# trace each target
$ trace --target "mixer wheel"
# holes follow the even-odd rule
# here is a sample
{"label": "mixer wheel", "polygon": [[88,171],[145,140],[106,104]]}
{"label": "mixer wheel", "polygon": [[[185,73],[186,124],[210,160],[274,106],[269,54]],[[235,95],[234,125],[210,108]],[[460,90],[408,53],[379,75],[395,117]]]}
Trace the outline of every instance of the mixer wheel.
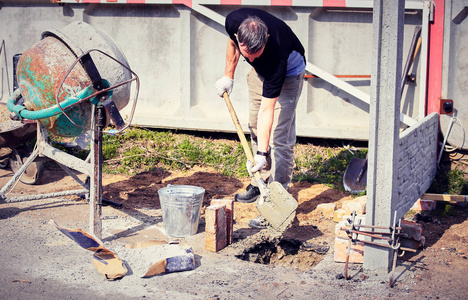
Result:
{"label": "mixer wheel", "polygon": [[[33,161],[26,169],[22,176],[20,177],[20,181],[26,184],[32,185],[38,182],[43,172],[44,167],[43,162],[39,161]],[[17,173],[22,166],[27,160],[32,152],[22,149],[14,149],[10,158],[10,165],[13,172]]]}
{"label": "mixer wheel", "polygon": [[0,167],[1,169],[5,169],[8,167],[10,158],[12,154],[12,150],[9,148],[1,148],[0,151]]}

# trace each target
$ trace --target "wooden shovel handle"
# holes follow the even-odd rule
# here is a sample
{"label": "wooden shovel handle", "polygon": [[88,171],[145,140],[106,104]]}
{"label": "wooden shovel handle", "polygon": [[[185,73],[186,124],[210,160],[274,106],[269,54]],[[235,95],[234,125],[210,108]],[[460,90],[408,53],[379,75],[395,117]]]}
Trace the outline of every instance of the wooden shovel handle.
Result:
{"label": "wooden shovel handle", "polygon": [[[247,157],[247,159],[253,161],[251,162],[255,163],[255,161],[251,150],[245,136],[234,108],[227,93],[226,92],[222,95],[225,101],[229,111],[232,119],[236,128],[237,133],[239,137],[245,153]],[[254,172],[254,176],[257,181],[261,178],[259,172]]]}

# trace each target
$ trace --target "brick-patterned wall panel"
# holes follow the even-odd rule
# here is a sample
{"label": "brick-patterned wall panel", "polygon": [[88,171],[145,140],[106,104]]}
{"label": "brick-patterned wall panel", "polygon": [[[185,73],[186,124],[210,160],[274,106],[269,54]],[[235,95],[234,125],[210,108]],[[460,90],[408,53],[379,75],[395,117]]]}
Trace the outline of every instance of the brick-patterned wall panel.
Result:
{"label": "brick-patterned wall panel", "polygon": [[396,206],[398,217],[403,216],[413,205],[417,200],[430,186],[435,176],[437,169],[438,113],[433,113],[424,118],[418,125],[407,129],[400,134],[398,160],[398,174],[397,178],[398,194],[398,201]]}

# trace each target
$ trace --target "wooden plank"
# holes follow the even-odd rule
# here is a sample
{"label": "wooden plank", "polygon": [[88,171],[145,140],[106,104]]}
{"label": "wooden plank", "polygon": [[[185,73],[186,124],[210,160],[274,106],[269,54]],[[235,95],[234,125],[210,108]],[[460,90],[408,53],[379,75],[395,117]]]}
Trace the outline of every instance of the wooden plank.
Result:
{"label": "wooden plank", "polygon": [[419,198],[422,199],[426,200],[443,201],[453,203],[462,202],[466,202],[467,200],[467,195],[455,195],[443,194],[439,194],[425,193]]}

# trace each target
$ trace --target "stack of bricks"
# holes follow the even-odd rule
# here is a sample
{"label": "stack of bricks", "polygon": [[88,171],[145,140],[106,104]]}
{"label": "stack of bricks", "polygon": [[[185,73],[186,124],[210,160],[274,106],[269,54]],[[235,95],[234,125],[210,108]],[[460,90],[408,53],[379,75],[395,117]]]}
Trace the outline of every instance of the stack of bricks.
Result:
{"label": "stack of bricks", "polygon": [[362,215],[366,213],[366,206],[367,196],[361,196],[363,197],[358,197],[353,199],[344,201],[341,208],[334,211],[333,215],[333,219],[335,222],[339,222],[347,218],[344,216],[349,216],[355,211],[357,215]]}
{"label": "stack of bricks", "polygon": [[216,252],[224,248],[232,242],[233,222],[233,215],[234,211],[233,200],[223,199],[213,199],[210,204],[211,205],[205,209],[205,221],[206,249],[210,251]]}
{"label": "stack of bricks", "polygon": [[[335,262],[345,262],[348,254],[349,243],[349,239],[347,234],[345,230],[350,228],[350,224],[345,216],[343,221],[338,222],[335,227],[335,237],[334,254],[334,258]],[[349,255],[349,263],[363,263],[364,251],[364,242],[357,242],[355,243],[351,243],[351,247]],[[365,215],[357,215],[355,218],[355,224],[359,224],[364,225],[365,221]],[[351,218],[351,215],[346,217]],[[363,238],[360,235],[359,238]]]}
{"label": "stack of bricks", "polygon": [[[345,216],[342,221],[338,222],[335,227],[335,235],[334,258],[335,262],[345,262],[348,252],[349,242],[349,238],[346,232],[346,229],[350,229],[350,223],[347,219],[352,217],[350,216]],[[407,235],[400,240],[401,246],[413,249],[417,249],[424,246],[425,238],[422,234],[422,225],[415,222],[403,220],[401,224],[401,232]],[[349,263],[363,263],[364,257],[364,242],[358,242],[354,243],[351,243],[351,247],[349,259]],[[365,225],[365,215],[357,215],[355,218],[355,224],[358,224]],[[364,240],[364,235],[359,235],[356,237],[360,240]],[[381,241],[375,241],[385,244],[387,244]],[[357,229],[360,230],[356,225]]]}
{"label": "stack of bricks", "polygon": [[350,216],[353,211],[360,215],[361,214],[365,214],[366,210],[366,206],[367,196],[358,197],[353,199],[347,200],[343,202],[341,208],[337,209],[335,203],[324,203],[317,205],[316,210],[322,214],[326,219],[332,219],[336,222],[340,222],[346,216]]}

